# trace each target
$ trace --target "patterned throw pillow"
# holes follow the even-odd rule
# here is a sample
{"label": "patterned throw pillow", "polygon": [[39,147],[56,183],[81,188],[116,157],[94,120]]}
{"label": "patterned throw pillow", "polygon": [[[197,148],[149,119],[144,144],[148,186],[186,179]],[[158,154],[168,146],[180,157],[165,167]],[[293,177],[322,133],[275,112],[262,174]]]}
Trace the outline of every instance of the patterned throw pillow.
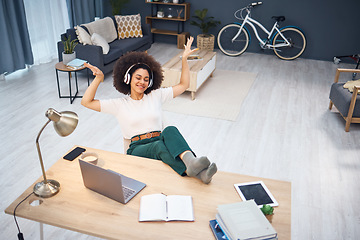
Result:
{"label": "patterned throw pillow", "polygon": [[126,16],[116,15],[115,17],[116,23],[117,21],[118,33],[118,38],[121,39],[137,37],[143,37],[141,26],[141,18],[140,14],[136,14],[138,15],[124,15]]}

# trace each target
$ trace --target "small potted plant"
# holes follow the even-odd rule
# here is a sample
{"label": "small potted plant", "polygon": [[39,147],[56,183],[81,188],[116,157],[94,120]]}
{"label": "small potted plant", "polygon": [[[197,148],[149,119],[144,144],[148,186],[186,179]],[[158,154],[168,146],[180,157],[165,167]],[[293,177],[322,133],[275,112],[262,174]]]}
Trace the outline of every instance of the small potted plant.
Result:
{"label": "small potted plant", "polygon": [[264,204],[261,209],[261,210],[270,223],[272,223],[272,220],[274,213],[273,214],[274,208],[269,205],[265,204]]}
{"label": "small potted plant", "polygon": [[191,23],[189,24],[199,27],[202,33],[198,35],[197,36],[197,47],[200,49],[212,50],[214,49],[214,45],[215,37],[213,34],[209,34],[209,30],[214,27],[215,27],[222,22],[215,20],[214,21],[214,17],[207,17],[208,9],[204,8],[206,9],[199,10],[195,10],[195,16],[192,17],[196,19],[189,22]]}
{"label": "small potted plant", "polygon": [[159,18],[163,18],[165,15],[164,10],[161,8],[160,8],[157,13],[157,17]]}
{"label": "small potted plant", "polygon": [[68,38],[64,37],[66,38],[62,41],[64,46],[64,50],[62,54],[63,59],[63,63],[66,65],[71,61],[76,58],[76,54],[74,50],[76,45],[79,43],[76,40],[76,39],[71,40],[71,35],[69,35]]}

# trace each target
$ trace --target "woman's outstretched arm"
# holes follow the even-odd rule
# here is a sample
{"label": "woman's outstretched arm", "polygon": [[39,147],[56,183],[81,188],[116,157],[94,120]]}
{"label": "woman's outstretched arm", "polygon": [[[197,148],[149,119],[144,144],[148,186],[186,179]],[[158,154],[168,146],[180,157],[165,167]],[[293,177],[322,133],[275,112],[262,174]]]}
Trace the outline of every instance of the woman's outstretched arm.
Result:
{"label": "woman's outstretched arm", "polygon": [[100,111],[101,109],[99,100],[94,99],[95,97],[96,92],[99,85],[104,79],[104,75],[102,71],[96,67],[90,64],[86,63],[84,65],[92,71],[95,78],[85,92],[80,103],[84,106],[88,108],[96,111]]}
{"label": "woman's outstretched arm", "polygon": [[198,48],[191,50],[191,46],[193,41],[193,37],[190,37],[188,40],[186,45],[182,56],[182,68],[180,80],[180,83],[174,86],[173,87],[173,96],[174,98],[178,96],[184,92],[185,90],[189,88],[190,82],[190,73],[189,66],[187,60],[188,56],[189,56],[193,53],[198,50]]}

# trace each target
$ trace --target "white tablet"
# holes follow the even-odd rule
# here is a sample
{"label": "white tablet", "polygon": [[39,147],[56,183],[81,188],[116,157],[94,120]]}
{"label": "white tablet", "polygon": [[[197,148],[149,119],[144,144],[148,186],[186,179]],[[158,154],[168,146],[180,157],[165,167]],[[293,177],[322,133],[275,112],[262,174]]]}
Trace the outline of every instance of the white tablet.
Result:
{"label": "white tablet", "polygon": [[234,184],[235,189],[238,193],[243,201],[245,201],[253,199],[259,207],[262,207],[262,205],[267,204],[274,207],[274,206],[278,206],[278,203],[273,196],[269,190],[263,182],[264,181],[255,181],[257,182],[253,182]]}

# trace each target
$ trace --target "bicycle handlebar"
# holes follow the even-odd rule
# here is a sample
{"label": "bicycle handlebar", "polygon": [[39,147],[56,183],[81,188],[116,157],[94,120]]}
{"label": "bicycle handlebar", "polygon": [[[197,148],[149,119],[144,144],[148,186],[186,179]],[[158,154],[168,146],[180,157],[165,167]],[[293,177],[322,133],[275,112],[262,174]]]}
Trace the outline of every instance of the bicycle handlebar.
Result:
{"label": "bicycle handlebar", "polygon": [[258,5],[261,5],[263,3],[261,2],[256,2],[252,3],[248,6],[254,7]]}
{"label": "bicycle handlebar", "polygon": [[[254,2],[245,7],[237,10],[234,14],[235,18],[242,20],[244,20],[243,13],[244,9],[245,10],[250,14],[251,8],[256,7],[254,6],[262,5],[262,2]],[[237,16],[238,15],[240,16]]]}

